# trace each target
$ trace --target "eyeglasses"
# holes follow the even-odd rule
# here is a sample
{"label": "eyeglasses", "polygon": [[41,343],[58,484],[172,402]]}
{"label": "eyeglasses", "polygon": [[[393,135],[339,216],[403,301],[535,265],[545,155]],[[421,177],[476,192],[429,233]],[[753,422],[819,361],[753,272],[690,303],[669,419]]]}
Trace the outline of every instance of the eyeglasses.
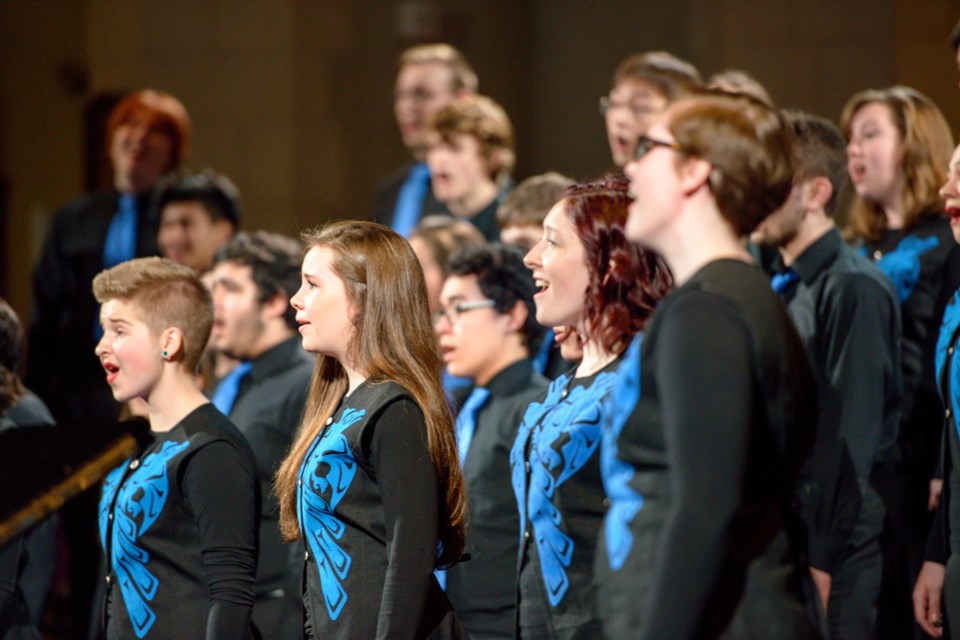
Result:
{"label": "eyeglasses", "polygon": [[677,152],[681,151],[680,145],[674,141],[663,141],[651,138],[642,134],[638,139],[634,160],[639,160],[654,148],[659,146],[667,148]]}
{"label": "eyeglasses", "polygon": [[484,308],[491,308],[495,306],[496,302],[490,299],[485,300],[462,302],[455,303],[450,309],[442,308],[433,315],[434,326],[439,322],[441,318],[445,318],[451,325],[458,325],[461,319],[462,314],[469,311]]}
{"label": "eyeglasses", "polygon": [[608,112],[615,109],[624,108],[629,110],[636,119],[646,119],[654,117],[660,114],[663,110],[659,108],[655,108],[639,102],[615,102],[608,96],[601,96],[599,99],[599,110],[601,117],[606,117]]}
{"label": "eyeglasses", "polygon": [[401,91],[402,90],[395,91],[392,97],[394,104],[404,100],[408,100],[417,105],[422,105],[437,98],[438,94],[427,89],[423,88],[416,88],[411,90]]}

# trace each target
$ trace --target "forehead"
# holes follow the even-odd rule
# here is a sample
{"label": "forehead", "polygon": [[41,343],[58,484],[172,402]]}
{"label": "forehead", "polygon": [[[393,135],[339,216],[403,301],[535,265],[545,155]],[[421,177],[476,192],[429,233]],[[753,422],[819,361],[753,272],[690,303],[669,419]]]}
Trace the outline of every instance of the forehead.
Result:
{"label": "forehead", "polygon": [[107,301],[101,306],[100,316],[104,319],[119,320],[123,320],[130,323],[135,323],[144,324],[143,318],[144,314],[139,304],[131,300],[115,298]]}
{"label": "forehead", "polygon": [[954,150],[950,160],[950,167],[960,166],[960,144]]}
{"label": "forehead", "polygon": [[566,200],[564,199],[555,204],[550,210],[544,220],[543,225],[545,230],[548,228],[558,231],[572,231],[572,224],[566,210]]}
{"label": "forehead", "polygon": [[433,62],[417,63],[404,65],[399,72],[396,83],[397,89],[412,89],[418,87],[425,87],[433,89],[448,89],[452,83],[452,70],[444,64]]}
{"label": "forehead", "polygon": [[869,123],[874,124],[893,124],[893,119],[892,112],[889,106],[880,102],[871,102],[864,105],[857,110],[854,115],[851,122],[852,129]]}
{"label": "forehead", "polygon": [[210,220],[210,214],[200,201],[179,201],[166,204],[161,213],[161,222],[183,221],[201,219],[205,218]]}
{"label": "forehead", "polygon": [[483,296],[479,286],[478,280],[476,274],[469,274],[467,275],[454,275],[447,277],[442,288],[441,297],[442,300],[449,300],[457,298],[478,298]]}
{"label": "forehead", "polygon": [[652,100],[665,101],[666,98],[655,86],[648,82],[640,79],[627,77],[622,79],[615,84],[610,92],[611,96],[637,100]]}
{"label": "forehead", "polygon": [[306,254],[303,261],[302,269],[303,273],[307,275],[320,277],[332,274],[332,266],[336,253],[328,247],[314,246]]}
{"label": "forehead", "polygon": [[228,280],[239,283],[248,283],[253,284],[253,271],[251,266],[230,260],[226,260],[218,263],[212,270],[210,279],[214,283],[224,280]]}

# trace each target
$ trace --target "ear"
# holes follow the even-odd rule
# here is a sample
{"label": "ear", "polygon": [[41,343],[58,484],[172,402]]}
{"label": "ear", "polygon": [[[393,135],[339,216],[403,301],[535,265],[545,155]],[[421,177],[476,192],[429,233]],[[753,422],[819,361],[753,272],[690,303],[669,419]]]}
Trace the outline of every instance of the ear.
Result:
{"label": "ear", "polygon": [[681,185],[685,195],[690,196],[704,186],[709,186],[710,175],[713,170],[712,164],[705,159],[694,156],[680,159],[679,174]]}
{"label": "ear", "polygon": [[283,291],[277,291],[267,300],[262,304],[262,310],[269,318],[283,317],[286,312],[287,307],[289,303],[289,299]]}
{"label": "ear", "polygon": [[227,218],[219,218],[213,222],[212,228],[212,232],[216,240],[218,247],[226,245],[235,234],[235,227]]}
{"label": "ear", "polygon": [[803,185],[802,196],[802,204],[805,211],[813,209],[824,209],[832,196],[834,191],[830,180],[825,177],[819,176],[805,181]]}
{"label": "ear", "polygon": [[522,300],[518,300],[506,315],[507,317],[507,328],[512,331],[517,332],[522,332],[523,328],[528,316],[528,309]]}
{"label": "ear", "polygon": [[164,360],[169,362],[183,359],[184,343],[183,336],[179,328],[173,327],[169,327],[162,332],[160,338],[161,354]]}
{"label": "ear", "polygon": [[494,179],[502,167],[504,162],[503,151],[502,149],[492,149],[485,159],[485,164],[488,174]]}

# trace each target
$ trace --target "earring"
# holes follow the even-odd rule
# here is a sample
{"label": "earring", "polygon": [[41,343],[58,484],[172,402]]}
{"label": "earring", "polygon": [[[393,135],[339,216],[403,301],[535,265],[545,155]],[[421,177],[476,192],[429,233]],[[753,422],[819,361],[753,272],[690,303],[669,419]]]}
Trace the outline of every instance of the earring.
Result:
{"label": "earring", "polygon": [[168,357],[168,353],[165,349],[163,352],[162,350],[162,356],[163,358],[167,358]]}

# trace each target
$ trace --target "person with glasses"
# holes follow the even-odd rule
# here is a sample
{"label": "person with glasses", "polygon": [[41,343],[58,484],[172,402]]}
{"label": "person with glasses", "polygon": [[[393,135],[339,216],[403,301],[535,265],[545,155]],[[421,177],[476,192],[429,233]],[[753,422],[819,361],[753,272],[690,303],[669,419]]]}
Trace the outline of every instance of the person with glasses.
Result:
{"label": "person with glasses", "polygon": [[431,190],[430,175],[425,162],[427,125],[429,118],[456,97],[476,93],[478,86],[477,75],[463,54],[457,48],[445,43],[416,45],[403,52],[398,61],[398,75],[394,86],[393,101],[394,113],[404,145],[413,157],[413,162],[405,165],[388,176],[377,186],[373,203],[372,219],[392,228],[404,237],[408,237],[421,218],[434,214],[449,215],[447,208],[435,199]]}
{"label": "person with glasses", "polygon": [[609,94],[600,98],[600,114],[604,119],[613,161],[617,167],[624,167],[633,156],[637,139],[656,117],[660,115],[669,103],[699,86],[702,82],[699,73],[693,65],[666,52],[658,51],[632,55],[621,62],[614,73]]}
{"label": "person with glasses", "polygon": [[750,638],[815,638],[817,621],[807,614],[802,584],[812,588],[800,558],[805,548],[805,529],[791,508],[798,476],[812,448],[816,422],[816,385],[803,345],[765,275],[753,263],[741,239],[788,198],[794,179],[792,133],[778,112],[745,96],[702,94],[675,101],[640,140],[635,159],[625,167],[633,197],[626,232],[630,239],[664,256],[678,286],[657,308],[646,329],[631,383],[615,390],[624,419],[612,424],[617,489],[598,552],[599,606],[607,638],[671,639]]}
{"label": "person with glasses", "polygon": [[446,571],[446,592],[471,638],[514,638],[516,591],[506,587],[515,579],[518,544],[519,517],[510,487],[509,453],[526,407],[547,389],[547,380],[534,370],[530,349],[540,341],[544,329],[536,322],[533,298],[535,287],[531,273],[523,264],[523,253],[514,246],[495,244],[462,249],[451,258],[441,296],[441,307],[434,320],[444,364],[451,375],[470,379],[474,387],[459,411],[455,427],[471,522],[465,548],[471,559]]}
{"label": "person with glasses", "polygon": [[539,291],[534,295],[537,321],[544,326],[571,327],[582,342],[582,358],[575,369],[555,379],[543,395],[527,407],[510,454],[512,484],[519,511],[518,620],[520,638],[600,638],[602,625],[596,614],[593,564],[597,537],[607,506],[601,482],[599,446],[606,413],[602,404],[617,380],[621,356],[672,283],[669,273],[660,258],[629,243],[623,233],[630,199],[624,178],[610,176],[570,188],[544,219],[543,236],[524,258]]}

